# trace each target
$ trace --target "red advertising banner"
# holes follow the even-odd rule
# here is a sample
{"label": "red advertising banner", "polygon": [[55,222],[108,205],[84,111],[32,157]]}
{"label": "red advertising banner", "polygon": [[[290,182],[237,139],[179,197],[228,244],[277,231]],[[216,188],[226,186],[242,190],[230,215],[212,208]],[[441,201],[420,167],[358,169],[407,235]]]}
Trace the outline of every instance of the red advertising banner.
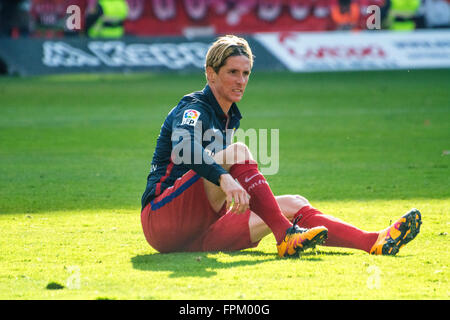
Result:
{"label": "red advertising banner", "polygon": [[[220,34],[251,34],[259,32],[287,32],[310,31],[352,30],[366,30],[368,18],[375,12],[370,7],[374,5],[378,8],[381,22],[385,19],[389,11],[390,4],[389,0],[125,0],[128,5],[128,16],[124,23],[125,33],[129,35],[148,36],[210,36]],[[62,33],[64,29],[64,20],[67,16],[66,8],[70,5],[77,5],[81,10],[82,14],[81,33],[85,32],[86,9],[95,7],[97,0],[32,0],[30,13],[37,30],[48,34],[49,30]],[[443,13],[447,2],[443,0],[435,0],[443,3]]]}
{"label": "red advertising banner", "polygon": [[[176,36],[193,34],[210,36],[216,34],[249,34],[257,32],[310,31],[322,31],[335,29],[335,25],[332,20],[330,7],[333,0],[126,0],[128,5],[128,16],[124,24],[126,33],[131,35],[148,36]],[[86,10],[95,6],[98,0],[32,0],[30,13],[35,29],[39,35],[62,35],[64,30],[64,20],[67,16],[66,10],[71,4],[80,7],[82,14],[82,23],[81,32],[85,31],[84,24],[86,16]],[[358,2],[372,0],[357,0]]]}
{"label": "red advertising banner", "polygon": [[129,8],[129,16],[126,25],[126,33],[140,35],[188,35],[192,32],[208,34],[224,34],[229,33],[240,34],[275,31],[314,31],[329,30],[333,28],[330,16],[329,4],[330,0],[224,0],[128,0]]}

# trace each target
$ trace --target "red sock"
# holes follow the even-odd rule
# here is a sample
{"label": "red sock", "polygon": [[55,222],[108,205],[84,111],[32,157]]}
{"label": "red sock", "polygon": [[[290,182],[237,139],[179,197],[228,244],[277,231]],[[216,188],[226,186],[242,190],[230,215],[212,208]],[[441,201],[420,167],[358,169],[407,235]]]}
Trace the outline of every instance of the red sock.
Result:
{"label": "red sock", "polygon": [[295,218],[300,215],[303,215],[298,223],[299,227],[308,228],[324,225],[328,230],[328,238],[324,243],[325,246],[343,247],[363,250],[369,252],[378,237],[378,232],[367,232],[357,228],[334,217],[324,214],[318,210],[310,206],[305,206],[298,211],[294,217]]}
{"label": "red sock", "polygon": [[230,173],[232,177],[238,180],[241,185],[247,192],[250,196],[250,209],[260,217],[269,227],[275,236],[278,245],[284,239],[287,229],[293,225],[283,214],[265,178],[259,171],[256,162],[252,161],[247,161],[244,163],[234,164],[230,169]]}

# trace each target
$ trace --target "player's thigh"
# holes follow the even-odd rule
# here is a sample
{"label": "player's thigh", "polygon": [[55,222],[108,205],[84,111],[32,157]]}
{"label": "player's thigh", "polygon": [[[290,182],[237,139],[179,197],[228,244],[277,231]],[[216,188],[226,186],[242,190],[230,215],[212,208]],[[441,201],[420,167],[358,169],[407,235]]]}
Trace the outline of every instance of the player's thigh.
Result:
{"label": "player's thigh", "polygon": [[205,233],[200,236],[196,242],[191,246],[190,251],[236,251],[256,247],[260,241],[252,241],[249,228],[249,220],[251,213],[249,209],[246,212],[238,215],[229,211],[225,213],[222,217],[213,224],[210,227]]}
{"label": "player's thigh", "polygon": [[219,212],[225,202],[226,198],[225,194],[220,187],[206,179],[203,179],[204,189],[207,198],[209,203],[215,212]]}

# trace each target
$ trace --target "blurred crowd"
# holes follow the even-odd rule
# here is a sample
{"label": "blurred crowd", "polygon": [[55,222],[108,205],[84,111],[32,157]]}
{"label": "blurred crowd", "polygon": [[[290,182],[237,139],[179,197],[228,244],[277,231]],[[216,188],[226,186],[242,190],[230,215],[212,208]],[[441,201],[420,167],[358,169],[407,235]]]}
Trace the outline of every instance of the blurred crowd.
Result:
{"label": "blurred crowd", "polygon": [[396,30],[410,30],[426,28],[450,28],[450,0],[271,0],[107,0],[0,0],[0,37],[38,37],[85,36],[93,38],[118,38],[124,35],[155,36],[203,36],[229,33],[242,34],[261,32],[314,31],[383,29]]}

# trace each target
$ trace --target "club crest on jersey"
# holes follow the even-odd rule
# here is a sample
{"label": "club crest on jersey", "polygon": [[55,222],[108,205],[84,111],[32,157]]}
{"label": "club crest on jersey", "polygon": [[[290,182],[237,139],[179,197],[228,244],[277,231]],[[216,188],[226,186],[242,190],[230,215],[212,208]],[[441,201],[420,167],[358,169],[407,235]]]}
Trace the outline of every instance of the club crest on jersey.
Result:
{"label": "club crest on jersey", "polygon": [[198,111],[193,109],[189,109],[184,112],[182,120],[182,125],[186,124],[191,126],[195,126],[199,117],[201,113]]}

